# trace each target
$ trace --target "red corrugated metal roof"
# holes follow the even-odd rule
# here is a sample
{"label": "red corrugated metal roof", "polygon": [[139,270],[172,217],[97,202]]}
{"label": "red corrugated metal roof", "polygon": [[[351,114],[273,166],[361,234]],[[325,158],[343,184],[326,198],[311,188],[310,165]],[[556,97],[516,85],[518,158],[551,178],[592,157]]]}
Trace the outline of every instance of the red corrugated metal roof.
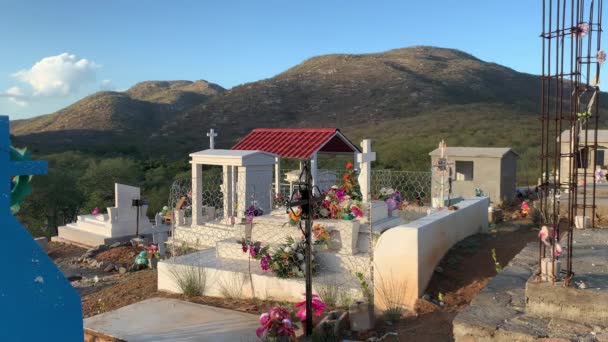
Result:
{"label": "red corrugated metal roof", "polygon": [[341,153],[358,151],[357,147],[351,143],[340,133],[339,129],[333,128],[293,128],[277,129],[259,128],[252,131],[240,141],[231,148],[234,150],[257,150],[264,151],[276,154],[283,158],[310,159],[315,152]]}

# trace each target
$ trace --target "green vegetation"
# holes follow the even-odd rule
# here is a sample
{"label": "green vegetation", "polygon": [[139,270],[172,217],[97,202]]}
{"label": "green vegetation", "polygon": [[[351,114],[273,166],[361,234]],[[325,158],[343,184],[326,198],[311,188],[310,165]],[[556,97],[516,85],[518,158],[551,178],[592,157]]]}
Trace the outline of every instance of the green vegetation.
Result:
{"label": "green vegetation", "polygon": [[96,206],[103,212],[110,206],[114,205],[114,182],[142,186],[142,198],[149,201],[148,216],[152,217],[157,212],[167,203],[171,183],[176,179],[190,177],[190,167],[186,160],[169,162],[165,159],[153,160],[141,160],[124,157],[117,157],[100,159],[76,152],[65,152],[60,154],[42,155],[34,155],[33,159],[41,159],[49,161],[49,174],[42,176],[35,176],[32,182],[33,192],[24,201],[18,216],[20,220],[34,236],[55,236],[57,227],[75,219],[76,215],[90,213]]}

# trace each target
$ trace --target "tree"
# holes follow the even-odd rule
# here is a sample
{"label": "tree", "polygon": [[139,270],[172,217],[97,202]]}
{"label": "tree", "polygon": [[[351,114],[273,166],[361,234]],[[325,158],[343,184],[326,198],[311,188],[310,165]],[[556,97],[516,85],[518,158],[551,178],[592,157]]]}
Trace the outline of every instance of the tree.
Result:
{"label": "tree", "polygon": [[114,205],[114,184],[118,183],[136,186],[139,184],[141,171],[133,160],[125,158],[112,158],[94,162],[91,162],[78,183],[79,187],[85,196],[85,202],[83,206],[83,211],[90,211],[97,207],[103,212],[106,208]]}

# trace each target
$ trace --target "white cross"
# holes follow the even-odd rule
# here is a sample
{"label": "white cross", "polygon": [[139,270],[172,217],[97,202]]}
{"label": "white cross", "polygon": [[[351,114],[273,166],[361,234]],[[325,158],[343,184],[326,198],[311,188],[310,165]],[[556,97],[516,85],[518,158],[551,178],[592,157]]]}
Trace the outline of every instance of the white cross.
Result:
{"label": "white cross", "polygon": [[210,142],[210,149],[214,149],[214,138],[218,136],[217,132],[216,134],[215,132],[213,128],[211,128],[209,133],[206,134],[208,138],[209,136]]}
{"label": "white cross", "polygon": [[362,149],[362,153],[357,153],[357,162],[359,165],[360,171],[358,179],[363,200],[367,201],[370,193],[371,185],[371,163],[376,160],[376,152],[371,151],[371,139],[366,139],[361,142]]}

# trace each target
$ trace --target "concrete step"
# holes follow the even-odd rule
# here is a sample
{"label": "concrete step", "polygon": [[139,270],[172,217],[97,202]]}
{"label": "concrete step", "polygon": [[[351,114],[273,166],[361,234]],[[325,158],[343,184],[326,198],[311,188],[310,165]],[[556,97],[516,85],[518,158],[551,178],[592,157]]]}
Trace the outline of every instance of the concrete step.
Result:
{"label": "concrete step", "polygon": [[65,226],[75,229],[88,232],[90,233],[107,237],[111,237],[112,235],[111,228],[103,224],[93,224],[89,222],[84,221],[76,221],[78,222],[68,224]]}
{"label": "concrete step", "polygon": [[106,242],[109,238],[105,236],[88,231],[76,228],[69,225],[67,226],[58,227],[58,237],[65,240],[72,241],[79,244],[93,247],[106,244]]}
{"label": "concrete step", "polygon": [[[158,290],[178,293],[182,292],[178,284],[179,274],[190,274],[196,272],[206,279],[205,295],[217,297],[236,296],[240,298],[261,298],[265,300],[274,300],[296,302],[302,301],[302,294],[305,289],[304,278],[279,278],[270,271],[262,271],[260,267],[251,267],[251,278],[249,274],[249,262],[244,260],[222,259],[217,257],[217,252],[215,248],[211,248],[158,262]],[[339,291],[350,298],[362,298],[360,285],[354,275],[347,272],[332,272],[322,268],[313,277],[313,292],[318,293],[322,286],[339,286]],[[253,281],[253,286],[248,283],[249,279]],[[255,293],[250,292],[252,287],[254,288]]]}

